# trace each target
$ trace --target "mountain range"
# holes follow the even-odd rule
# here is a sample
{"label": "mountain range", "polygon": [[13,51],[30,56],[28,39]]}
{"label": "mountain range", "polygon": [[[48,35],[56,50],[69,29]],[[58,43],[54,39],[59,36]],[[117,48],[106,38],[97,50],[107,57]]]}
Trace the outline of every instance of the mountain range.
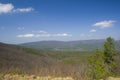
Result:
{"label": "mountain range", "polygon": [[[32,42],[20,44],[20,46],[28,47],[38,49],[46,50],[61,51],[92,51],[98,48],[98,49],[102,49],[102,48],[104,45],[105,40],[104,39],[100,39],[98,40],[86,40],[72,41],[42,41]],[[119,40],[115,41],[116,50],[117,48],[119,51],[120,41],[120,40]]]}

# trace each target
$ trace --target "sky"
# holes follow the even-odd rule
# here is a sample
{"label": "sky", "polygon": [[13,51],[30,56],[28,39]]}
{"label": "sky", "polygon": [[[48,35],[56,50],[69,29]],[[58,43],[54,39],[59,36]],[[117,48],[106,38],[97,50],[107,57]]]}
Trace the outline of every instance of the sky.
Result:
{"label": "sky", "polygon": [[78,40],[100,39],[105,39],[109,36],[113,37],[116,40],[120,40],[120,0],[0,0],[0,42],[8,43],[13,44],[17,44],[21,43],[38,41],[49,40],[69,41]]}

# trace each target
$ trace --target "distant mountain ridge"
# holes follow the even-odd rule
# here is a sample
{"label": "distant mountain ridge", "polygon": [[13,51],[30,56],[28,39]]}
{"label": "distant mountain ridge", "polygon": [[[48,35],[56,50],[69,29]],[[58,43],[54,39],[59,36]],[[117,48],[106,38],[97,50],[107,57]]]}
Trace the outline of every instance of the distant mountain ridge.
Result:
{"label": "distant mountain ridge", "polygon": [[[96,48],[101,49],[102,49],[103,44],[105,40],[104,39],[100,39],[98,40],[85,40],[71,41],[44,41],[32,42],[20,44],[21,46],[33,48],[37,49],[48,50],[63,51],[69,50],[76,51],[92,51],[96,49]],[[117,41],[116,42],[116,43],[120,42],[120,40],[119,40]]]}
{"label": "distant mountain ridge", "polygon": [[63,51],[71,50],[72,51],[92,51],[96,49],[96,48],[101,49],[102,49],[103,44],[105,40],[103,39],[99,39],[101,40],[85,40],[71,41],[42,41],[32,42],[20,44],[20,46],[28,47],[37,49],[48,50]]}

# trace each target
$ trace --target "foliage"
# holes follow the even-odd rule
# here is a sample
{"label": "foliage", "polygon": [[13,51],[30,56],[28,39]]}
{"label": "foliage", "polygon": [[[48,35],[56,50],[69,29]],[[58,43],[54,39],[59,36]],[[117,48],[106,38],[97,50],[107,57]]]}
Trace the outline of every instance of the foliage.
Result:
{"label": "foliage", "polygon": [[97,51],[91,56],[90,56],[88,60],[89,60],[89,66],[88,64],[89,68],[89,74],[88,74],[91,79],[94,80],[92,79],[98,80],[104,78],[109,74],[111,73],[107,70],[107,68],[104,63],[104,56],[102,51],[95,50]]}
{"label": "foliage", "polygon": [[28,48],[23,48],[23,51],[29,54],[32,54],[40,56],[45,56],[42,51],[36,49]]}
{"label": "foliage", "polygon": [[104,56],[106,65],[107,65],[112,72],[113,68],[117,65],[115,65],[114,56],[116,53],[115,44],[114,43],[114,39],[110,37],[109,36],[106,40],[106,42],[104,44]]}
{"label": "foliage", "polygon": [[58,59],[56,60],[61,60],[67,59],[70,58],[68,59],[73,58],[75,59],[76,57],[79,58],[77,57],[86,58],[91,55],[92,52],[82,51],[49,51],[48,54],[50,56],[53,58]]}
{"label": "foliage", "polygon": [[89,75],[92,80],[94,79],[97,80],[105,78],[110,75],[113,74],[113,71],[116,64],[114,60],[114,56],[116,52],[114,43],[114,39],[110,37],[108,37],[105,42],[104,45],[104,50],[102,51],[103,50],[100,51],[96,50],[96,51],[93,55],[89,57],[88,61],[89,63],[88,62],[89,70]]}

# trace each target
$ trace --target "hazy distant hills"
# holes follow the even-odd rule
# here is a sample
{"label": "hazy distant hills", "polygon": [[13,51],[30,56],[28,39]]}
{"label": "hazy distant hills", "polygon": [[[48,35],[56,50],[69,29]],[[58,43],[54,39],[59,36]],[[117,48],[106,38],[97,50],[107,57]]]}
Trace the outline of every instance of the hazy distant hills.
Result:
{"label": "hazy distant hills", "polygon": [[[72,41],[44,41],[32,42],[21,44],[20,45],[22,46],[34,48],[38,49],[49,50],[65,51],[67,50],[76,51],[92,51],[96,49],[96,48],[101,49],[102,49],[103,44],[105,40],[101,39],[102,40],[86,40]],[[120,41],[116,41],[117,45],[116,45],[117,47],[117,49],[120,43]]]}
{"label": "hazy distant hills", "polygon": [[92,51],[96,49],[97,48],[101,49],[101,45],[102,47],[105,40],[81,40],[79,41],[65,41],[67,42],[63,41],[44,41],[34,42],[21,44],[22,46],[34,48],[38,49],[49,50],[54,50],[63,51],[67,50],[76,51]]}

